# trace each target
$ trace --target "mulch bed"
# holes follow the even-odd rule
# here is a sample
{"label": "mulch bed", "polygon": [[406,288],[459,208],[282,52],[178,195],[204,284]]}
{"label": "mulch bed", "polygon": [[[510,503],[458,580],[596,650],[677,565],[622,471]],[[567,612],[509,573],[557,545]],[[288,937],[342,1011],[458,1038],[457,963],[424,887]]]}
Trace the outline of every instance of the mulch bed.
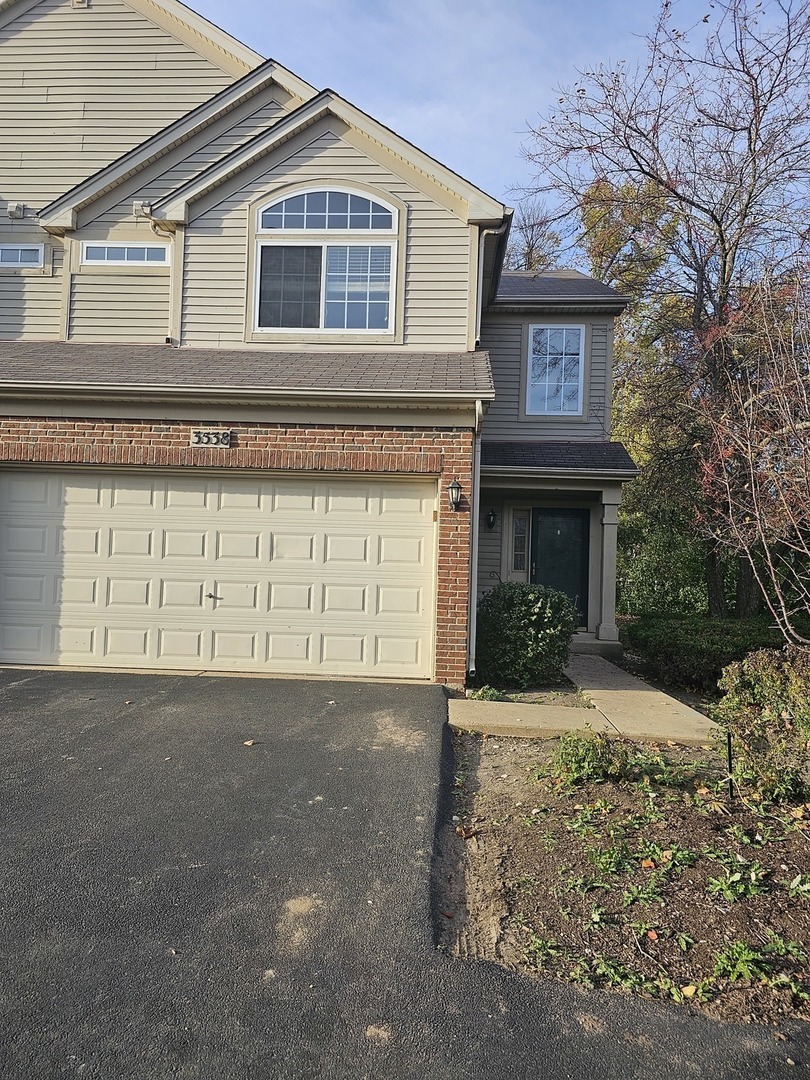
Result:
{"label": "mulch bed", "polygon": [[560,740],[524,740],[461,734],[455,736],[456,772],[454,818],[448,825],[437,877],[444,882],[439,917],[443,946],[455,954],[490,959],[534,977],[552,977],[674,1001],[726,1020],[779,1023],[788,1018],[810,1019],[810,803],[762,808],[737,796],[730,803],[721,758],[709,748],[625,744],[631,763],[623,779],[567,785],[552,761]]}

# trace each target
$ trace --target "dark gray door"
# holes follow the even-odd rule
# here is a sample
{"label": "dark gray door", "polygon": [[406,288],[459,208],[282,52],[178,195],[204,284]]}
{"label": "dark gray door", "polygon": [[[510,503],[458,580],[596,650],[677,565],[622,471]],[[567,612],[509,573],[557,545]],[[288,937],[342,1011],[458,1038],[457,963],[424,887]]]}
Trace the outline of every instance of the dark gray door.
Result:
{"label": "dark gray door", "polygon": [[574,602],[579,613],[580,626],[587,626],[588,603],[589,532],[590,511],[586,509],[542,508],[532,510],[531,551],[531,581],[566,593]]}

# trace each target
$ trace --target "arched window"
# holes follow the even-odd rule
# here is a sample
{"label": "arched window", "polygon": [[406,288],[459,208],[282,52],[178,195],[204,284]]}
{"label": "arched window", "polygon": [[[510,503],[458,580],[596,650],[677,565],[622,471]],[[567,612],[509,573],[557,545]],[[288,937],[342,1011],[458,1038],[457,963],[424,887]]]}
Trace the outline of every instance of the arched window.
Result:
{"label": "arched window", "polygon": [[333,188],[297,192],[260,209],[257,223],[258,265],[257,328],[388,333],[393,328],[392,266],[394,262],[397,210],[361,193]]}

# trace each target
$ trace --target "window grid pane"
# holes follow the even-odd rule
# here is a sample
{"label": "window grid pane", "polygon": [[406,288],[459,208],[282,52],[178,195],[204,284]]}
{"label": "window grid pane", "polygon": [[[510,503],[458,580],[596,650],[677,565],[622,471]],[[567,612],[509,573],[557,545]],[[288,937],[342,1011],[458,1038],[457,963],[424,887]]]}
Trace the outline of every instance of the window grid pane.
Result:
{"label": "window grid pane", "polygon": [[329,246],[327,250],[325,324],[326,328],[347,329],[388,329],[391,253],[390,247],[359,247]]}
{"label": "window grid pane", "polygon": [[393,226],[393,214],[382,205],[368,198],[344,192],[328,190],[309,192],[289,197],[270,206],[261,213],[260,228],[269,230],[280,229],[310,230],[315,229],[346,230],[391,230]]}
{"label": "window grid pane", "polygon": [[529,379],[529,394],[528,411],[534,413],[546,413],[575,414],[581,411],[579,387],[580,383],[580,356],[582,333],[579,328],[549,327],[533,327],[532,334]]}
{"label": "window grid pane", "polygon": [[168,247],[161,245],[151,245],[89,244],[84,248],[83,261],[87,263],[97,262],[122,263],[139,263],[166,264],[168,257]]}
{"label": "window grid pane", "polygon": [[525,572],[527,568],[528,556],[528,514],[521,512],[516,512],[513,521],[513,535],[512,568],[513,572]]}
{"label": "window grid pane", "polygon": [[259,310],[258,327],[301,328],[318,328],[320,323],[322,247],[278,246],[265,245],[261,248],[260,261]]}

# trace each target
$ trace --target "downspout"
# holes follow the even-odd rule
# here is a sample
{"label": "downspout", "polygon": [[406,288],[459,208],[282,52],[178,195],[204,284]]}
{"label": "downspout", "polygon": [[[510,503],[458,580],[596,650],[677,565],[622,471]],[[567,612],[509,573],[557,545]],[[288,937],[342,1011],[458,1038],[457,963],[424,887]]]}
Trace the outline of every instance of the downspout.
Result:
{"label": "downspout", "polygon": [[[468,602],[468,651],[467,670],[470,675],[474,675],[476,670],[477,619],[477,592],[479,537],[480,478],[481,462],[481,435],[484,411],[482,402],[479,398],[476,402],[476,417],[474,437],[472,488],[470,500],[471,527],[470,580]],[[511,223],[511,211],[508,211],[502,226],[480,230],[479,242],[476,308],[476,324],[475,343],[477,348],[480,341],[483,304],[483,273],[485,240],[487,236],[503,236],[508,230]]]}
{"label": "downspout", "polygon": [[476,668],[477,612],[477,591],[479,540],[480,474],[481,464],[481,433],[483,418],[483,405],[480,399],[475,402],[476,416],[474,439],[472,486],[470,502],[471,549],[470,560],[470,580],[468,618],[468,656],[467,667],[469,675],[474,675]]}

